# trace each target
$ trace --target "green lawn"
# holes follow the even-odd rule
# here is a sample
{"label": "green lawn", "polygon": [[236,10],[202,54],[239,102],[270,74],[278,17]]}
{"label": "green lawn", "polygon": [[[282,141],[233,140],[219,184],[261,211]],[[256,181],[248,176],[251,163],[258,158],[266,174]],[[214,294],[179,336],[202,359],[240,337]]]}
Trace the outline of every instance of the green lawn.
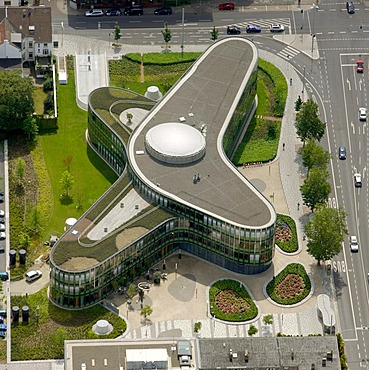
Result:
{"label": "green lawn", "polygon": [[[40,291],[27,297],[13,296],[11,300],[11,306],[15,305],[21,308],[24,306],[29,306],[29,323],[12,323],[12,361],[20,360],[55,359],[64,357],[64,340],[93,339],[99,338],[106,339],[115,338],[126,330],[126,322],[118,316],[98,305],[84,310],[74,311],[61,309],[53,305],[49,300],[47,294],[47,287]],[[92,326],[99,320],[107,320],[114,328],[110,335],[98,336],[93,333]]]}
{"label": "green lawn", "polygon": [[[47,234],[55,234],[60,235],[63,231],[65,220],[70,217],[79,218],[110,186],[116,180],[116,175],[108,167],[89,147],[85,138],[85,134],[87,127],[87,113],[76,106],[75,97],[74,77],[70,75],[68,85],[58,85],[58,113],[59,111],[58,124],[59,128],[55,134],[45,134],[40,136],[40,140],[54,195],[54,207],[50,223],[46,230]],[[62,203],[60,197],[61,190],[59,182],[63,171],[67,169],[65,161],[68,157],[72,158],[70,165],[70,170],[75,179],[75,183],[71,192],[71,202]],[[79,202],[83,203],[81,208],[75,208]]]}
{"label": "green lawn", "polygon": [[44,101],[47,95],[43,90],[42,86],[35,86],[34,89],[34,100],[35,110],[36,114],[43,114],[44,110]]}

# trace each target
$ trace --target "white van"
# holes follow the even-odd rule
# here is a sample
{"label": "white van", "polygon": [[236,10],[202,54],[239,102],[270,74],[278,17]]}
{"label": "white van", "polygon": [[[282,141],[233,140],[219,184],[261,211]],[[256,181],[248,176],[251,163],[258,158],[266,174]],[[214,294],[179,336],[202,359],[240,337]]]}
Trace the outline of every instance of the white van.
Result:
{"label": "white van", "polygon": [[27,283],[28,282],[31,282],[36,280],[42,276],[42,272],[38,270],[31,270],[25,274]]}

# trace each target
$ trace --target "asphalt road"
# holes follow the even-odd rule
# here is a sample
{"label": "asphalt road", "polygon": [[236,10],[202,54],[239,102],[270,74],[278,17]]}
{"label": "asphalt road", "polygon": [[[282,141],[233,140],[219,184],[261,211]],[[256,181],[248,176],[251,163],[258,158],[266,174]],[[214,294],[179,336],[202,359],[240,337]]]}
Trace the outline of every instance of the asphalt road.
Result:
{"label": "asphalt road", "polygon": [[[369,152],[368,123],[360,123],[358,119],[358,107],[368,107],[369,73],[369,11],[361,4],[356,4],[356,14],[350,15],[346,12],[344,0],[340,3],[328,0],[318,7],[310,5],[304,7],[303,12],[295,7],[291,10],[271,11],[222,12],[210,11],[198,14],[185,12],[185,24],[182,28],[181,12],[177,12],[171,16],[156,16],[149,14],[139,17],[105,17],[89,19],[81,15],[64,16],[58,13],[53,19],[54,33],[75,34],[106,40],[113,39],[111,34],[117,21],[121,27],[123,36],[121,42],[129,44],[159,44],[164,42],[161,33],[165,20],[172,31],[172,44],[182,44],[182,33],[186,44],[210,44],[210,30],[215,26],[219,29],[219,37],[226,37],[226,26],[234,24],[240,26],[245,34],[245,26],[250,23],[261,24],[262,30],[261,35],[249,35],[260,49],[268,50],[287,59],[283,51],[287,46],[272,39],[269,29],[270,23],[280,23],[286,26],[286,33],[294,34],[298,37],[307,37],[311,34],[316,35],[320,56],[318,61],[311,60],[307,54],[299,53],[288,57],[291,67],[298,71],[305,82],[304,96],[314,99],[318,103],[322,120],[327,123],[326,134],[321,144],[333,154],[330,165],[331,175],[332,193],[328,203],[333,208],[341,207],[347,212],[347,227],[350,234],[358,236],[360,248],[358,253],[350,253],[348,237],[345,240],[342,253],[332,261],[336,292],[336,303],[340,324],[340,330],[345,340],[349,369],[357,369],[369,366],[369,355],[367,347],[369,343],[369,284],[367,277],[369,270],[369,194],[368,169]],[[363,186],[360,190],[354,187],[353,175],[357,170],[363,175]],[[365,70],[363,74],[356,73],[355,66],[357,58],[364,58]],[[346,160],[339,160],[337,155],[339,146],[346,146],[348,155]]]}

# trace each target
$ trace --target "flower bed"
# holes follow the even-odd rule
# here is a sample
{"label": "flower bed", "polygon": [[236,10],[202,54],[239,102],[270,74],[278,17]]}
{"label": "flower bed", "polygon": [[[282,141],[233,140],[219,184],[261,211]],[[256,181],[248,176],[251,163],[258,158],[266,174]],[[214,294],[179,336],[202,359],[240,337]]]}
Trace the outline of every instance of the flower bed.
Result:
{"label": "flower bed", "polygon": [[309,277],[306,272],[305,268],[301,264],[295,263],[290,264],[283,270],[267,285],[266,290],[271,299],[277,303],[285,305],[291,305],[300,302],[308,296],[311,290],[311,282]]}
{"label": "flower bed", "polygon": [[298,251],[298,243],[296,226],[294,220],[290,217],[286,215],[279,214],[277,215],[276,230],[275,234],[276,236],[275,241],[280,249],[287,253],[292,253]]}
{"label": "flower bed", "polygon": [[213,316],[219,319],[226,321],[238,322],[251,320],[257,316],[258,310],[254,302],[253,302],[244,285],[237,281],[228,279],[226,280],[219,280],[210,287],[209,293],[210,311]]}

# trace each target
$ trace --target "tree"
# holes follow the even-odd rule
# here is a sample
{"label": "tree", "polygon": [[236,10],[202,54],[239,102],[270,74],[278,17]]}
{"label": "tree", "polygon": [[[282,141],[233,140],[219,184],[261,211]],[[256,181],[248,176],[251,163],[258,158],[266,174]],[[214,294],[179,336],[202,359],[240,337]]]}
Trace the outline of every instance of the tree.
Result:
{"label": "tree", "polygon": [[218,39],[218,35],[219,33],[218,29],[215,28],[215,25],[210,33],[211,39],[212,41],[216,41]]}
{"label": "tree", "polygon": [[329,173],[324,169],[314,168],[311,169],[310,176],[306,178],[303,184],[300,188],[304,204],[308,206],[311,210],[313,212],[317,205],[322,204],[326,202],[331,191],[331,187],[327,180],[329,177]]}
{"label": "tree", "polygon": [[303,103],[300,95],[299,95],[297,100],[295,102],[295,111],[298,111],[296,112],[300,111],[301,107]]}
{"label": "tree", "polygon": [[164,41],[166,43],[166,47],[168,50],[168,44],[171,40],[172,36],[171,31],[168,27],[168,23],[166,21],[164,25],[165,26],[164,30],[161,31],[162,35],[163,35]]}
{"label": "tree", "polygon": [[308,239],[307,248],[307,252],[317,260],[318,264],[322,261],[328,260],[341,252],[344,236],[348,234],[348,231],[346,227],[346,213],[341,208],[337,210],[332,208],[328,208],[325,204],[318,208],[309,222],[305,226],[305,234]]}
{"label": "tree", "polygon": [[23,158],[18,158],[16,164],[15,172],[18,179],[18,185],[21,187],[25,176],[26,167],[26,163]]}
{"label": "tree", "polygon": [[23,248],[27,249],[30,245],[31,244],[31,240],[30,236],[26,233],[22,232],[19,237],[19,245]]}
{"label": "tree", "polygon": [[326,125],[319,119],[318,114],[318,105],[310,99],[303,103],[299,112],[297,113],[295,125],[298,136],[305,145],[305,140],[311,139],[315,139],[320,141],[324,134]]}
{"label": "tree", "polygon": [[28,119],[32,118],[34,110],[33,89],[33,83],[31,78],[23,78],[15,71],[2,70],[0,73],[0,130],[5,131],[17,130],[18,129],[24,130],[24,126]]}
{"label": "tree", "polygon": [[263,318],[263,322],[265,325],[269,325],[273,324],[273,315],[269,314],[267,316],[266,314]]}
{"label": "tree", "polygon": [[129,112],[127,112],[126,115],[128,122],[128,124],[131,124],[132,122],[133,114]]}
{"label": "tree", "polygon": [[44,220],[44,216],[43,214],[40,206],[36,205],[37,206],[33,207],[29,217],[28,225],[29,229],[33,232],[34,235],[39,235],[42,230],[43,230]]}
{"label": "tree", "polygon": [[197,333],[201,330],[202,326],[202,323],[200,322],[195,322],[194,327],[194,332]]}
{"label": "tree", "polygon": [[316,167],[321,169],[325,169],[329,162],[330,157],[330,153],[324,150],[321,146],[317,145],[316,141],[313,139],[309,139],[307,143],[304,147],[302,151],[302,157],[303,165],[307,168],[308,172],[308,177],[310,171],[312,167]]}
{"label": "tree", "polygon": [[63,172],[61,177],[60,182],[62,190],[62,195],[68,197],[69,195],[69,193],[72,188],[74,183],[74,179],[72,174],[67,170]]}
{"label": "tree", "polygon": [[121,36],[121,29],[119,25],[117,23],[114,29],[114,39],[116,42],[120,40]]}
{"label": "tree", "polygon": [[258,332],[258,328],[257,330],[256,326],[252,325],[251,324],[248,330],[248,335],[251,336],[257,333]]}
{"label": "tree", "polygon": [[137,289],[135,285],[134,284],[130,284],[127,291],[128,296],[130,300],[136,295],[137,291]]}
{"label": "tree", "polygon": [[153,312],[153,310],[150,305],[145,305],[145,306],[141,308],[140,313],[140,315],[144,317],[144,318],[146,322],[147,317],[151,315]]}
{"label": "tree", "polygon": [[44,101],[44,113],[47,114],[52,114],[54,111],[54,100],[53,93],[49,91]]}
{"label": "tree", "polygon": [[27,117],[24,122],[23,129],[27,134],[28,132],[28,138],[32,140],[35,139],[35,138],[38,133],[38,127],[36,123],[36,119],[33,117]]}
{"label": "tree", "polygon": [[68,155],[67,157],[63,159],[63,163],[66,168],[67,166],[67,170],[70,171],[70,166],[73,160],[74,159],[72,155]]}

